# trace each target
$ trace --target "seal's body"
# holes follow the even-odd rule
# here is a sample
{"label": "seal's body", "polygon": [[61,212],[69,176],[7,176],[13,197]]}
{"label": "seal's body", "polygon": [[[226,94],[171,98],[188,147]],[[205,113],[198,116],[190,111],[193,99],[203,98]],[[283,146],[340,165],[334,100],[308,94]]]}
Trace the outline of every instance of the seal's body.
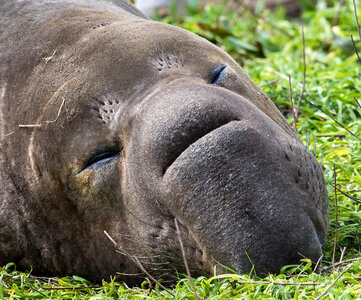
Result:
{"label": "seal's body", "polygon": [[[328,201],[322,172],[317,162],[290,128],[275,106],[226,53],[200,37],[181,29],[149,20],[125,1],[34,0],[30,1],[5,1],[0,8],[0,122],[1,126],[0,189],[0,265],[12,261],[22,268],[33,268],[34,272],[54,275],[77,274],[94,280],[107,279],[116,272],[137,273],[139,268],[127,257],[118,254],[103,232],[107,231],[123,250],[137,258],[154,277],[168,276],[185,271],[173,219],[178,219],[187,260],[194,275],[210,275],[218,262],[240,272],[249,272],[253,263],[258,274],[278,271],[283,265],[297,262],[301,254],[314,260],[320,257],[328,226]],[[123,276],[125,281],[132,282],[134,277]]]}

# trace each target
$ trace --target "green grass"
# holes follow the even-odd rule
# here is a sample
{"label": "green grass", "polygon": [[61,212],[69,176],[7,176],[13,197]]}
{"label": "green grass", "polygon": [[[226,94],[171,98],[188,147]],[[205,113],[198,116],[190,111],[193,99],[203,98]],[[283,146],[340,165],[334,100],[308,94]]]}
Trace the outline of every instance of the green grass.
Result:
{"label": "green grass", "polygon": [[[345,127],[355,135],[361,138],[361,110],[353,98],[361,99],[361,67],[354,52],[350,38],[352,33],[359,49],[361,48],[353,13],[352,1],[347,0],[341,9],[338,1],[319,1],[316,7],[310,1],[302,0],[302,4],[306,10],[301,20],[287,21],[283,9],[273,13],[263,10],[254,13],[244,10],[241,16],[237,16],[235,10],[227,11],[224,6],[207,5],[203,11],[198,8],[195,0],[189,7],[189,16],[183,18],[172,13],[164,21],[190,30],[212,41],[234,57],[252,78],[273,100],[291,124],[294,120],[291,113],[288,76],[292,77],[293,97],[298,99],[303,79],[303,72],[301,24],[304,25],[307,69],[305,94],[301,106],[298,127],[299,135],[322,164],[327,182],[330,204],[330,222],[329,235],[321,268],[315,273],[311,263],[306,260],[303,265],[285,267],[281,275],[273,275],[263,279],[234,274],[194,279],[197,294],[202,298],[213,299],[264,299],[314,299],[320,296],[341,273],[349,268],[327,293],[323,299],[361,299],[361,261],[346,263],[336,268],[331,267],[335,237],[335,229],[337,223],[337,242],[335,260],[339,262],[342,248],[344,260],[361,257],[361,205],[339,193],[337,193],[338,215],[336,220],[333,165],[335,169],[338,188],[353,196],[361,198],[361,141],[348,132]],[[12,263],[0,269],[0,299],[33,299],[37,298],[68,299],[172,299],[171,294],[145,281],[141,287],[129,288],[117,282],[94,284],[80,277],[54,278],[34,278],[30,272],[18,272]],[[170,290],[178,299],[194,299],[187,277],[180,276],[178,284]]]}
{"label": "green grass", "polygon": [[[129,288],[125,285],[114,281],[95,285],[84,279],[76,276],[61,278],[44,278],[34,277],[28,273],[14,271],[14,265],[10,264],[0,269],[0,299],[89,299],[192,299],[196,299],[190,288],[189,280],[185,277],[180,278],[176,286],[170,290],[174,297],[168,292],[146,282],[140,287]],[[304,266],[288,266],[281,275],[271,275],[263,279],[252,278],[247,275],[239,275],[233,274],[216,276],[209,278],[201,277],[194,280],[197,295],[201,298],[208,299],[253,299],[257,298],[262,299],[266,298],[275,299],[307,299],[319,297],[337,277],[343,271],[337,269],[324,274],[313,272],[311,262],[307,262]],[[329,291],[326,298],[331,299],[357,299],[361,294],[361,286],[359,282],[361,274],[361,261],[356,261],[350,267]]]}

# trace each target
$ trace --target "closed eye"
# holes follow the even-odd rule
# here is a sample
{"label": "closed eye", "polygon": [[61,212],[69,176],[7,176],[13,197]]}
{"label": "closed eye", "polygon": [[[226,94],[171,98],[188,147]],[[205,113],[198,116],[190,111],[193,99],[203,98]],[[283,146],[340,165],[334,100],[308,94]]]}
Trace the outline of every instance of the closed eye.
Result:
{"label": "closed eye", "polygon": [[93,170],[101,167],[112,162],[115,159],[120,156],[121,151],[118,150],[102,151],[101,152],[98,150],[86,161],[79,173],[86,170]]}
{"label": "closed eye", "polygon": [[225,65],[220,65],[222,66],[218,66],[213,72],[210,79],[209,83],[211,84],[215,84],[215,85],[222,81],[225,77],[227,73],[227,66]]}

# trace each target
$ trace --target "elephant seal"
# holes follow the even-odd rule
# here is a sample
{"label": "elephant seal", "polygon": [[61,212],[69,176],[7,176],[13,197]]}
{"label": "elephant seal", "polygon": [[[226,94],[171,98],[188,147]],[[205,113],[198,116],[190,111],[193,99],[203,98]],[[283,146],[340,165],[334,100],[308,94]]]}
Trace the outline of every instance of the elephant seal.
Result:
{"label": "elephant seal", "polygon": [[174,219],[179,221],[180,235],[192,275],[210,275],[222,264],[242,273],[250,272],[253,265],[258,275],[278,272],[283,265],[298,262],[301,254],[315,261],[320,257],[328,226],[328,200],[322,171],[316,159],[310,154],[272,102],[251,80],[232,58],[211,43],[185,30],[149,20],[125,1],[51,0],[6,0],[0,7],[0,103],[1,107],[0,226],[0,264],[15,262],[20,269],[33,268],[35,274],[56,275],[76,274],[94,280],[107,279],[118,271],[123,274],[120,279],[134,285],[140,280],[126,274],[139,274],[139,269],[128,256],[120,255],[105,235],[104,230],[130,255],[137,258],[153,277],[171,280],[177,272],[185,272]]}

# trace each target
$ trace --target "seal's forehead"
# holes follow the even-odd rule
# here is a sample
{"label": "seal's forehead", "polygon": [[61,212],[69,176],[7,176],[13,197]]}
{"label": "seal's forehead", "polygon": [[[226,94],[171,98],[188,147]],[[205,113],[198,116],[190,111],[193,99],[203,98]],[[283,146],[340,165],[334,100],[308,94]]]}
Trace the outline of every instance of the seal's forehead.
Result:
{"label": "seal's forehead", "polygon": [[[226,82],[222,86],[241,95],[267,114],[279,124],[284,124],[283,120],[272,103],[251,80],[239,66],[222,50],[205,40],[187,31],[168,25],[146,20],[139,19],[125,20],[116,20],[95,28],[82,37],[67,53],[69,60],[78,57],[80,69],[84,82],[91,82],[84,89],[85,93],[100,98],[115,92],[120,102],[141,101],[156,90],[158,86],[165,85],[176,78],[187,78],[191,80],[200,79],[205,83],[209,83],[215,69],[220,65],[224,65],[228,68]],[[114,105],[114,101],[107,102],[108,99],[102,100],[105,104],[98,105],[99,111],[98,118],[104,123],[110,122],[115,115],[112,111],[119,111]]]}
{"label": "seal's forehead", "polygon": [[[238,92],[246,98],[255,101],[259,98],[259,106],[262,110],[266,101],[258,95],[258,89],[238,65],[223,51],[201,37],[180,28],[137,17],[133,15],[106,10],[92,9],[86,10],[77,6],[72,9],[63,10],[59,13],[51,12],[52,23],[44,17],[35,22],[37,26],[27,32],[29,37],[20,43],[9,44],[20,53],[12,65],[22,67],[11,71],[19,77],[18,73],[28,82],[19,85],[18,94],[23,89],[27,97],[35,97],[30,105],[38,108],[34,111],[43,112],[45,106],[41,99],[54,99],[53,94],[59,94],[59,89],[64,91],[70,96],[66,103],[75,102],[80,106],[79,110],[84,111],[95,104],[94,97],[98,103],[96,107],[99,111],[97,118],[106,123],[116,115],[111,112],[120,112],[116,102],[103,97],[116,93],[118,102],[140,101],[158,87],[175,78],[201,79],[208,83],[214,69],[220,65],[226,65],[235,70],[232,90]],[[44,56],[39,58],[39,49],[41,50]],[[27,107],[22,105],[26,116]],[[32,46],[29,51],[27,42]],[[21,100],[26,97],[16,97]],[[25,56],[26,60],[20,61]]]}
{"label": "seal's forehead", "polygon": [[93,74],[96,81],[103,81],[104,85],[112,85],[112,82],[119,87],[128,88],[135,85],[140,86],[156,80],[163,76],[169,76],[169,71],[178,75],[187,75],[207,77],[215,66],[221,64],[228,64],[236,66],[233,60],[223,51],[201,38],[187,31],[171,26],[151,21],[137,19],[127,22],[118,21],[100,26],[91,31],[78,42],[71,55],[78,56],[83,60],[83,67],[92,72],[88,75]]}

